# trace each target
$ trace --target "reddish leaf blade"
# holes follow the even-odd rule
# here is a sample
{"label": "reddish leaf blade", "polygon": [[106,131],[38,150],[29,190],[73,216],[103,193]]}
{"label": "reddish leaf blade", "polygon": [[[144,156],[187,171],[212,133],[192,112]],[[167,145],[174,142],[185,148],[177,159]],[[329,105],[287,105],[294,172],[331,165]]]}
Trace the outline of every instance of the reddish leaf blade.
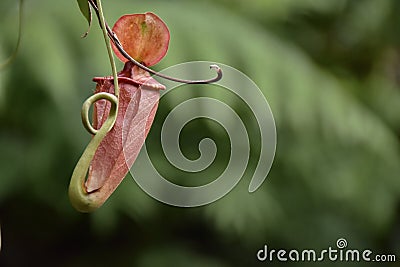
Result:
{"label": "reddish leaf blade", "polygon": [[[124,178],[135,160],[144,142],[153,121],[158,104],[159,98],[159,90],[165,88],[156,81],[146,72],[127,62],[123,70],[119,75],[120,94],[119,99],[119,105],[117,119],[113,128],[106,136],[99,146],[90,165],[88,177],[86,184],[86,189],[88,193],[101,189],[104,193],[105,200],[111,194]],[[106,101],[98,101],[95,105],[93,126],[99,129],[106,119],[110,109],[110,104]],[[97,84],[96,92],[105,92],[114,93],[113,81],[111,77],[96,78]]]}
{"label": "reddish leaf blade", "polygon": [[[134,14],[122,16],[115,24],[112,30],[117,36],[122,45],[123,48],[131,57],[147,66],[151,66],[159,62],[165,55],[168,49],[170,37],[169,31],[166,25],[159,17],[152,13],[149,12],[144,14]],[[113,43],[113,50],[119,59],[124,62],[128,61],[118,50]]]}

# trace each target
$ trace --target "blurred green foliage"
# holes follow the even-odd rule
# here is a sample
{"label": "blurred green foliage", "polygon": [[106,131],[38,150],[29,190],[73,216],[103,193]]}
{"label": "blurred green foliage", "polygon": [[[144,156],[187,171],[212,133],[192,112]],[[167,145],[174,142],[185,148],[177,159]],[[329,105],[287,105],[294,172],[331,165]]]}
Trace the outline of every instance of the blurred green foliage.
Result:
{"label": "blurred green foliage", "polygon": [[[242,71],[255,81],[269,101],[277,123],[278,139],[276,158],[270,174],[261,189],[252,194],[247,193],[251,170],[232,192],[222,199],[205,207],[186,209],[167,206],[149,197],[128,177],[102,208],[92,214],[80,214],[72,209],[67,198],[67,188],[72,170],[90,137],[81,125],[79,112],[83,101],[94,91],[92,77],[109,75],[110,70],[103,41],[96,22],[86,40],[79,37],[88,27],[75,1],[26,1],[21,48],[13,64],[0,71],[0,219],[3,243],[0,258],[0,266],[25,266],[29,265],[54,266],[257,266],[256,252],[265,244],[276,249],[328,248],[341,236],[347,239],[350,247],[390,254],[400,251],[400,81],[400,2],[395,0],[325,1],[297,0],[131,1],[104,1],[105,16],[111,25],[121,14],[151,11],[159,15],[171,29],[170,51],[156,69],[187,61],[206,60],[228,64]],[[17,37],[17,0],[1,0],[0,5],[0,59],[5,59],[13,50]],[[205,129],[203,121],[187,126],[181,138],[182,149],[189,157],[196,156],[200,129]],[[174,101],[167,99],[162,101],[148,142],[157,142],[157,129]],[[207,133],[215,138],[222,154],[227,154],[223,133],[209,126]],[[214,162],[217,167],[204,175],[204,183],[226,164],[226,157]],[[183,182],[189,179],[168,167],[168,176]],[[154,161],[163,168],[163,159],[155,148]],[[205,93],[200,90],[185,93],[186,98]],[[238,103],[235,108],[246,115],[246,108]],[[323,266],[343,266],[341,262],[327,263]],[[258,157],[253,149],[251,166]],[[256,131],[250,123],[249,132]]]}

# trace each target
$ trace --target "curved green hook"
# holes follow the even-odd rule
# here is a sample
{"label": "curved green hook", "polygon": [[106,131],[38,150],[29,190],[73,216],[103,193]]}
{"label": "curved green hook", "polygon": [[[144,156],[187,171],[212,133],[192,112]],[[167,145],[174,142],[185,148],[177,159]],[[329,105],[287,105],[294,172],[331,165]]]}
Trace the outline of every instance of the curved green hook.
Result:
{"label": "curved green hook", "polygon": [[[92,160],[99,145],[106,135],[114,126],[118,112],[119,90],[117,72],[112,52],[111,45],[109,41],[106,29],[106,25],[102,8],[101,1],[97,0],[98,14],[101,29],[103,33],[103,37],[105,42],[110,62],[114,80],[114,95],[109,93],[103,92],[98,93],[88,98],[83,104],[81,113],[83,125],[90,133],[94,135],[81,156],[73,172],[69,187],[69,196],[71,204],[79,211],[84,212],[92,212],[103,204],[107,197],[100,189],[96,191],[88,193],[85,186],[86,177]],[[107,100],[111,102],[111,107],[109,115],[107,119],[99,130],[94,129],[89,120],[89,109],[94,103],[102,99]]]}
{"label": "curved green hook", "polygon": [[[90,212],[96,209],[102,205],[104,201],[101,196],[96,191],[89,193],[86,190],[85,183],[88,170],[91,162],[99,145],[108,132],[112,129],[117,117],[118,103],[118,98],[114,95],[109,93],[101,92],[89,97],[83,104],[81,113],[82,117],[82,121],[86,129],[94,135],[79,160],[73,172],[69,187],[69,196],[71,203],[78,211],[85,212]],[[94,129],[89,120],[89,110],[92,104],[102,99],[107,100],[111,102],[111,107],[109,115],[107,119],[99,130]]]}

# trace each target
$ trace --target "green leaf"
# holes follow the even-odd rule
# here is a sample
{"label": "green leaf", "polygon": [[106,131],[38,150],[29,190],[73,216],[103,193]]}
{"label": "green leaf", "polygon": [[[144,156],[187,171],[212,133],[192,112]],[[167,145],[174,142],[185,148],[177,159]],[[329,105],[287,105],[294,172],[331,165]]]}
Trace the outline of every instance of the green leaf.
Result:
{"label": "green leaf", "polygon": [[86,0],[77,0],[80,10],[83,15],[87,20],[90,26],[91,22],[91,12],[88,1]]}
{"label": "green leaf", "polygon": [[89,4],[87,0],[77,0],[80,10],[82,14],[86,19],[88,21],[89,27],[87,31],[82,35],[82,37],[86,37],[90,30],[92,19],[92,15],[91,10],[89,6]]}

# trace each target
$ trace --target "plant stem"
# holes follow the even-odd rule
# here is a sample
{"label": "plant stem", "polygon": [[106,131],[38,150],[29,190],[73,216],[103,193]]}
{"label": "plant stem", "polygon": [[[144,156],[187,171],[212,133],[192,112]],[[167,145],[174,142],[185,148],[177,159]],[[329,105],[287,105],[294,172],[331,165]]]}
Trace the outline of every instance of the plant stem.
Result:
{"label": "plant stem", "polygon": [[119,96],[119,92],[118,79],[116,67],[113,55],[111,44],[109,41],[104,15],[102,7],[101,0],[97,0],[97,4],[99,17],[104,40],[106,44],[108,55],[110,62],[113,76],[114,80],[114,93],[118,100]]}

